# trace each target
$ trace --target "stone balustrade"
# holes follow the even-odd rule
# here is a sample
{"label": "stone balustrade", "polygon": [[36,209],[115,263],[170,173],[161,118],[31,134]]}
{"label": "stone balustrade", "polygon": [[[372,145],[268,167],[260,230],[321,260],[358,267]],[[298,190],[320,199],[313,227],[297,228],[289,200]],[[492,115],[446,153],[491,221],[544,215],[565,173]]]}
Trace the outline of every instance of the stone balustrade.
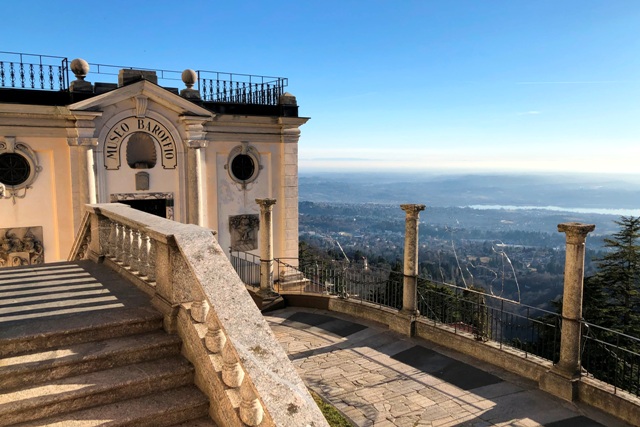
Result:
{"label": "stone balustrade", "polygon": [[194,366],[196,385],[211,399],[210,416],[221,426],[327,426],[326,422],[303,383],[215,239],[213,231],[195,225],[183,224],[141,212],[122,204],[86,205],[86,213],[69,259],[89,259],[114,269],[149,295],[153,304],[164,316],[164,327],[169,332],[178,334],[183,340],[183,352]]}

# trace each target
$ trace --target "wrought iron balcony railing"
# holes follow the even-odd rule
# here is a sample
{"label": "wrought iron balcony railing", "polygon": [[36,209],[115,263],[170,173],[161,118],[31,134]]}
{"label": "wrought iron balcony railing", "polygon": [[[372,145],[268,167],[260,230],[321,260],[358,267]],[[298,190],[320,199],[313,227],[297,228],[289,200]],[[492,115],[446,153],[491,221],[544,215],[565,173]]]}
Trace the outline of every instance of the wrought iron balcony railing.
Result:
{"label": "wrought iron balcony railing", "polygon": [[[288,83],[288,78],[212,71],[197,70],[198,82],[195,88],[199,90],[203,101],[208,102],[263,105],[277,105],[279,97]],[[0,88],[30,89],[34,90],[67,91],[73,75],[69,67],[70,61],[64,57],[18,53],[0,51]],[[180,71],[89,63],[90,69],[89,81],[95,82],[116,84],[120,69],[137,69],[156,72],[160,86],[176,89],[183,85]],[[91,78],[97,74],[100,78]]]}
{"label": "wrought iron balcony railing", "polygon": [[[557,363],[559,356],[562,318],[559,314],[488,294],[480,289],[464,288],[446,283],[436,282],[429,278],[418,277],[418,307],[421,317],[428,322],[447,328],[456,334],[463,333],[473,336],[477,340],[494,342],[500,349],[504,347],[518,350],[526,358],[533,356]],[[300,263],[296,260],[275,259],[275,291],[282,293],[310,293],[339,296],[354,302],[364,302],[394,309],[402,308],[403,276],[401,272],[338,261],[332,263],[314,262]],[[601,380],[614,386],[614,395],[619,389],[640,397],[640,338],[630,336],[583,321],[582,358],[583,375]],[[245,283],[258,287],[260,280],[260,260],[256,255],[239,252],[232,254],[232,263]],[[286,276],[294,278],[292,284],[282,280]]]}

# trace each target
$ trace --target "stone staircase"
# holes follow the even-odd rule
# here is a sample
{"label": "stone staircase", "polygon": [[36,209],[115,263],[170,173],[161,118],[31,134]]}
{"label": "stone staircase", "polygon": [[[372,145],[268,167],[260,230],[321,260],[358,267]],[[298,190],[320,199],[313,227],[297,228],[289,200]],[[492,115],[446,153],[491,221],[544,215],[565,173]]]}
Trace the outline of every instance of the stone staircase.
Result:
{"label": "stone staircase", "polygon": [[0,269],[0,426],[154,426],[215,427],[208,416],[209,400],[193,384],[194,368],[180,353],[181,343],[179,338],[162,331],[162,316],[150,306],[148,297],[104,266],[87,261]]}

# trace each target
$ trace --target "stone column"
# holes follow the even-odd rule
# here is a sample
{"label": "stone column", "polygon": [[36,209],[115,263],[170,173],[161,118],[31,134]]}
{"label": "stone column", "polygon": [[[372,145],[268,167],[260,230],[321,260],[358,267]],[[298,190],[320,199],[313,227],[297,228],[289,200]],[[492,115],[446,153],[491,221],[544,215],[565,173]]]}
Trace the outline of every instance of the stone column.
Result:
{"label": "stone column", "polygon": [[204,226],[204,204],[202,174],[202,149],[207,147],[208,143],[206,137],[207,133],[204,128],[204,123],[212,118],[211,117],[201,116],[181,116],[180,121],[183,127],[186,137],[185,142],[187,162],[187,217],[188,223]]}
{"label": "stone column", "polygon": [[577,400],[577,385],[581,372],[580,350],[581,346],[581,327],[585,252],[585,243],[587,234],[595,229],[595,225],[576,223],[563,223],[558,225],[558,231],[566,233],[566,252],[563,299],[561,339],[560,348],[560,360],[541,380],[541,388],[567,400],[572,401]]}
{"label": "stone column", "polygon": [[417,286],[418,264],[418,235],[419,213],[425,209],[425,205],[413,204],[404,204],[399,206],[406,212],[405,227],[404,266],[403,295],[403,303],[402,312],[416,317],[419,313],[417,309]]}
{"label": "stone column", "polygon": [[73,198],[74,232],[78,231],[81,220],[84,214],[84,205],[89,204],[94,204],[97,202],[96,181],[96,173],[94,167],[94,149],[98,144],[98,138],[96,137],[95,120],[101,116],[103,112],[81,111],[76,110],[71,112],[75,120],[74,124],[67,128],[67,143],[71,147],[72,187]]}
{"label": "stone column", "polygon": [[202,178],[201,151],[200,146],[194,145],[190,145],[187,149],[187,203],[188,223],[203,226],[202,219],[202,211],[201,182]]}
{"label": "stone column", "polygon": [[276,202],[276,199],[256,199],[256,203],[260,206],[259,238],[260,258],[261,265],[260,284],[260,294],[271,294],[273,287],[273,242],[272,209]]}

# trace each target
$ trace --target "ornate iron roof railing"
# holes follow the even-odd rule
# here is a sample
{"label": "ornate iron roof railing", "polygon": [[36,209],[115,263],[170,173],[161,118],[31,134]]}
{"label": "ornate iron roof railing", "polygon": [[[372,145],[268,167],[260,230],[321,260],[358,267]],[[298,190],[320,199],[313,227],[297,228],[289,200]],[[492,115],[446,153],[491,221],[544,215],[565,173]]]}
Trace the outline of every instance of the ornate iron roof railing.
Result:
{"label": "ornate iron roof railing", "polygon": [[44,90],[64,90],[68,89],[68,58],[53,56],[0,51],[0,87],[5,88],[10,88]]}
{"label": "ornate iron roof railing", "polygon": [[198,75],[199,89],[202,97],[205,101],[268,105],[277,105],[279,96],[284,93],[284,89],[288,84],[288,79],[280,77],[261,76],[244,74],[239,74],[211,71],[197,71]]}
{"label": "ornate iron roof railing", "polygon": [[[267,105],[277,105],[279,99],[288,83],[288,78],[198,70],[197,88],[200,92],[202,100],[208,102]],[[0,51],[0,88],[10,88],[44,90],[68,90],[70,79],[74,79],[69,67],[69,59],[61,57]],[[117,84],[120,69],[134,69],[155,72],[160,86],[177,89],[185,84],[181,80],[182,71],[90,63],[90,76],[86,79],[93,82]],[[99,75],[100,79],[92,78],[93,75]]]}

